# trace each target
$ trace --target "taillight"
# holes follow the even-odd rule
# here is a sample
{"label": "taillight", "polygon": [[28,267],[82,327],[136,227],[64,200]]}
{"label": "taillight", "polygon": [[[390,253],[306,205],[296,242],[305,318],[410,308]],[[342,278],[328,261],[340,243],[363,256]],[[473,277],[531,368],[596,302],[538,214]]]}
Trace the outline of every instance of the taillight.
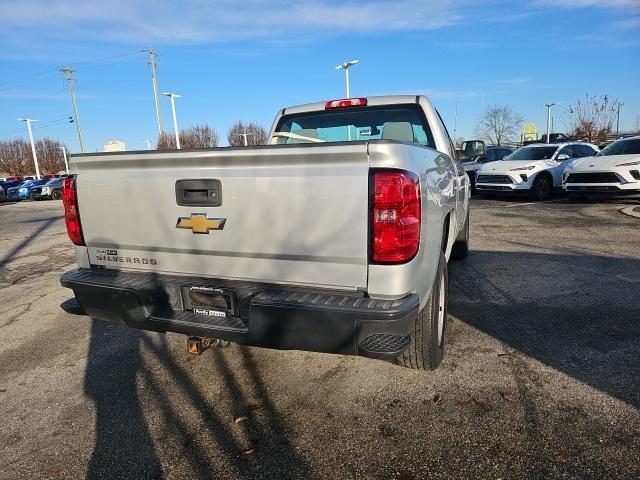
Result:
{"label": "taillight", "polygon": [[341,108],[358,107],[363,106],[367,106],[367,98],[351,98],[347,99],[334,100],[330,101],[325,104],[325,110]]}
{"label": "taillight", "polygon": [[62,199],[63,201],[65,222],[69,238],[75,244],[81,246],[85,246],[81,227],[77,201],[77,196],[74,175],[64,178],[62,192]]}
{"label": "taillight", "polygon": [[418,250],[420,241],[421,213],[420,187],[418,178],[414,173],[403,171],[379,171],[373,173],[373,179],[372,246],[372,259],[374,263],[404,263],[414,257]]}

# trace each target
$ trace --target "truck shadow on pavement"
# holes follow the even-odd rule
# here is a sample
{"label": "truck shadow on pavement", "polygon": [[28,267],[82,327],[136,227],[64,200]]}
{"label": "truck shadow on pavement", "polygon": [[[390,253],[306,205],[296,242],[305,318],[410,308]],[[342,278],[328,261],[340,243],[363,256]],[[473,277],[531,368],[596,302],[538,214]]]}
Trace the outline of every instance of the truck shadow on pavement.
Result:
{"label": "truck shadow on pavement", "polygon": [[[168,469],[177,468],[182,475],[198,478],[232,477],[237,478],[309,478],[311,474],[307,465],[290,443],[281,418],[254,364],[251,352],[246,347],[233,347],[233,355],[240,358],[240,368],[230,366],[223,353],[212,348],[196,361],[185,352],[174,356],[167,336],[145,332],[94,319],[91,326],[91,336],[85,376],[85,394],[95,402],[96,416],[95,444],[87,470],[86,478],[165,478]],[[213,403],[219,396],[228,397],[227,408],[223,413]],[[218,472],[220,463],[225,465],[225,472]],[[258,438],[266,442],[257,446]]]}
{"label": "truck shadow on pavement", "polygon": [[637,300],[640,289],[640,260],[633,258],[602,257],[579,254],[551,254],[524,252],[472,251],[467,260],[450,264],[450,291],[449,314],[504,343],[506,355],[511,351],[524,354],[594,388],[619,399],[636,408],[640,408],[640,386],[637,381],[640,376],[640,307]]}

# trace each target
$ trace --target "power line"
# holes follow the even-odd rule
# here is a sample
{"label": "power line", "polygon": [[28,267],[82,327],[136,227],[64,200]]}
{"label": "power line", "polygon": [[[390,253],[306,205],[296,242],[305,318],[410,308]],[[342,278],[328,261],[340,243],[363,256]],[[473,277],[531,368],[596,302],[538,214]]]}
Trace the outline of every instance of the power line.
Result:
{"label": "power line", "polygon": [[[33,130],[51,127],[61,125],[67,123],[73,123],[73,117],[64,117],[62,118],[53,120],[45,122],[40,125],[31,127]],[[10,130],[0,131],[0,135],[20,134],[23,133],[23,129],[16,129]]]}
{"label": "power line", "polygon": [[[34,81],[41,80],[46,78],[53,77],[57,75],[58,68],[52,67],[47,69],[29,74],[0,84],[0,91],[9,90],[23,83],[30,83]],[[133,56],[141,54],[137,51],[127,53],[103,57],[97,59],[74,63],[76,66],[80,65],[81,69],[90,68],[115,60]]]}

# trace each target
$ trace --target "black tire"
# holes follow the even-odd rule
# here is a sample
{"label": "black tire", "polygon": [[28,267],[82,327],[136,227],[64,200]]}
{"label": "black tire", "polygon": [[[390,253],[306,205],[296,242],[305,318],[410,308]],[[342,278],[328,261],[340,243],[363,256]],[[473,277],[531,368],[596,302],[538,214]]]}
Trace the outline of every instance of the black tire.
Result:
{"label": "black tire", "polygon": [[59,190],[54,190],[51,195],[51,198],[54,200],[60,200],[61,198],[61,191]]}
{"label": "black tire", "polygon": [[461,260],[467,257],[469,252],[469,214],[470,208],[468,207],[464,226],[459,233],[452,247],[451,258],[455,260]]}
{"label": "black tire", "polygon": [[530,194],[532,199],[535,201],[544,201],[550,198],[552,194],[553,186],[552,180],[548,175],[544,174],[538,174],[533,183]]}
{"label": "black tire", "polygon": [[433,370],[439,366],[445,353],[445,335],[447,315],[448,286],[447,265],[444,255],[441,251],[438,269],[431,294],[424,308],[413,318],[410,332],[412,340],[410,347],[397,358],[397,363],[408,368],[419,370]]}
{"label": "black tire", "polygon": [[477,193],[476,186],[476,177],[475,172],[467,172],[468,178],[469,176],[470,186],[470,190],[472,194],[476,194]]}
{"label": "black tire", "polygon": [[29,200],[34,201],[36,200],[35,196],[33,192],[30,192],[29,196]]}
{"label": "black tire", "polygon": [[6,199],[6,195],[3,189],[0,186],[0,202],[4,202]]}

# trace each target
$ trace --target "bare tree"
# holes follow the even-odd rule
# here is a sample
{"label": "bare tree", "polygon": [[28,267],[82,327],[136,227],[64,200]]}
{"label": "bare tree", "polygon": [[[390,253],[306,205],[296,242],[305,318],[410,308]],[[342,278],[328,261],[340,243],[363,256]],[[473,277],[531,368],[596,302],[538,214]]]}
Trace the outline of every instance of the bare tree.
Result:
{"label": "bare tree", "polygon": [[0,170],[3,174],[14,175],[23,175],[30,173],[34,170],[33,163],[32,154],[30,146],[27,142],[21,139],[17,139],[0,142]]}
{"label": "bare tree", "polygon": [[46,137],[39,140],[35,143],[39,166],[41,173],[56,173],[65,169],[63,154],[61,148],[63,145],[57,140]]}
{"label": "bare tree", "polygon": [[604,142],[613,131],[613,127],[616,117],[618,108],[624,104],[617,99],[611,99],[606,95],[602,96],[596,95],[586,94],[584,100],[577,100],[574,104],[569,107],[568,112],[570,116],[569,125],[569,135],[575,138],[582,139],[594,143],[599,143]]}
{"label": "bare tree", "polygon": [[[181,148],[189,149],[202,148],[213,148],[218,146],[219,141],[219,137],[216,131],[207,125],[198,125],[185,129],[179,131]],[[175,135],[164,132],[158,136],[157,150],[176,149]]]}
{"label": "bare tree", "polygon": [[493,105],[484,110],[475,129],[474,134],[486,142],[499,145],[506,142],[511,142],[517,140],[519,128],[523,121],[522,116],[507,105]]}
{"label": "bare tree", "polygon": [[241,121],[237,121],[232,125],[227,134],[227,139],[230,146],[241,146],[245,145],[245,137],[247,146],[258,145],[263,145],[267,143],[267,133],[263,127],[256,122],[245,123]]}
{"label": "bare tree", "polygon": [[[35,173],[35,166],[33,160],[33,156],[30,144],[22,139],[18,139],[0,142],[0,172],[10,175],[25,175]],[[42,174],[55,173],[64,169],[64,159],[61,147],[64,145],[57,140],[46,137],[36,141],[35,146],[38,159],[39,169]]]}

